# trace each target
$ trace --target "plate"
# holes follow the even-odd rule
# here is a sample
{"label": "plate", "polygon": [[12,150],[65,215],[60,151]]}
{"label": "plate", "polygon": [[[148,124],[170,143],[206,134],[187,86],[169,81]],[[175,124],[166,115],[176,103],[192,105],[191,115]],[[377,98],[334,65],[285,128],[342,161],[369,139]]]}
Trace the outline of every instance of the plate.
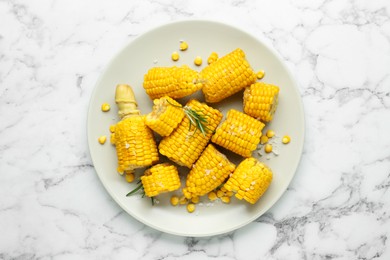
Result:
{"label": "plate", "polygon": [[[302,103],[297,86],[291,73],[276,52],[262,41],[235,27],[217,22],[192,20],[172,23],[159,27],[139,36],[122,49],[112,60],[102,74],[96,85],[91,97],[88,114],[87,130],[90,153],[96,172],[107,191],[118,204],[129,214],[141,222],[157,230],[176,235],[197,237],[217,235],[235,230],[255,220],[269,209],[284,193],[292,179],[298,166],[302,151],[304,139],[304,115]],[[115,148],[108,142],[101,146],[97,140],[100,135],[110,135],[109,126],[118,122],[117,111],[114,99],[116,85],[124,83],[133,87],[141,112],[145,114],[151,111],[152,103],[142,87],[143,75],[153,66],[169,66],[186,64],[199,71],[207,65],[207,57],[214,51],[222,56],[238,48],[243,49],[252,68],[256,71],[263,69],[266,73],[263,81],[280,86],[279,105],[273,120],[267,127],[272,129],[279,135],[289,134],[293,140],[287,145],[280,145],[277,155],[262,156],[261,160],[271,167],[274,174],[274,178],[269,188],[262,198],[254,205],[232,198],[230,205],[217,202],[210,203],[207,198],[202,198],[203,203],[197,206],[196,211],[191,214],[187,212],[185,206],[172,207],[169,203],[169,195],[158,196],[159,203],[152,206],[149,199],[137,195],[129,197],[124,196],[136,186],[136,182],[128,184],[116,171],[117,163]],[[242,92],[216,106],[226,115],[227,109],[234,108],[242,111]],[[171,61],[171,53],[179,50],[180,40],[185,40],[189,45],[188,51],[180,52],[180,60],[176,62]],[[193,63],[195,56],[202,56],[204,61],[202,67],[196,67]],[[111,110],[105,113],[101,112],[101,105],[106,102],[111,105]]]}

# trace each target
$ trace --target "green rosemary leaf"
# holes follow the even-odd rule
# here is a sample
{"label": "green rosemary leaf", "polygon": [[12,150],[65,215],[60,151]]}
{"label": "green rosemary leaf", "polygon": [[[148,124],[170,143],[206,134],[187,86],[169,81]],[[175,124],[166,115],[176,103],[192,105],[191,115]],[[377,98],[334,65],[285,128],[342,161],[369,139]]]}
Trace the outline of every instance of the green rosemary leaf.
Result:
{"label": "green rosemary leaf", "polygon": [[143,188],[142,182],[141,184],[139,184],[136,188],[129,192],[126,196],[130,196],[136,193],[141,189]]}
{"label": "green rosemary leaf", "polygon": [[195,110],[190,108],[191,107],[184,106],[184,107],[174,104],[173,104],[167,100],[166,100],[169,104],[175,107],[177,107],[182,108],[185,113],[185,114],[190,121],[189,127],[189,131],[191,131],[192,124],[196,127],[193,134],[195,134],[198,129],[199,129],[204,136],[205,136],[208,130],[207,125],[208,123],[207,118],[208,116],[202,114],[202,111]]}

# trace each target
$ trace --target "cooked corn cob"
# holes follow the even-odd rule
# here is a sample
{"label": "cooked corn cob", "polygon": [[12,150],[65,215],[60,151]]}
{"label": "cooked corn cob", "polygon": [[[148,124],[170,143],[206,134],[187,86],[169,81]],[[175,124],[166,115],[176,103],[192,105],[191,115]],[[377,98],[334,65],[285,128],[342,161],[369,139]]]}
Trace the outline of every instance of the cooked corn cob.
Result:
{"label": "cooked corn cob", "polygon": [[234,171],[235,165],[228,160],[225,155],[221,153],[210,143],[198,159],[189,173],[186,182],[186,187],[182,189],[184,196],[188,199],[195,197],[202,196],[208,193],[216,188],[223,183],[226,178]]}
{"label": "cooked corn cob", "polygon": [[157,164],[150,168],[145,171],[143,176],[141,176],[141,180],[146,196],[153,197],[162,193],[172,191],[179,189],[181,184],[179,175],[178,171],[176,167],[168,163],[163,163],[161,164]]}
{"label": "cooked corn cob", "polygon": [[213,142],[227,149],[244,157],[250,157],[252,153],[257,147],[260,141],[260,139],[264,125],[263,123],[243,113],[233,109],[228,111],[226,120],[218,127],[216,131],[211,140]]}
{"label": "cooked corn cob", "polygon": [[278,103],[278,99],[279,87],[261,82],[256,82],[249,87],[245,89],[244,94],[243,102],[244,112],[247,114],[264,122],[270,122],[272,119],[277,107]]}
{"label": "cooked corn cob", "polygon": [[163,138],[159,145],[159,152],[178,164],[186,167],[191,168],[193,163],[197,160],[213,134],[213,132],[220,122],[222,118],[222,113],[219,111],[207,105],[196,100],[190,100],[185,106],[195,111],[205,118],[207,119],[206,132],[204,134],[194,126],[188,117],[184,117],[183,119],[176,129],[168,136]]}
{"label": "cooked corn cob", "polygon": [[136,103],[133,91],[129,85],[117,85],[115,98],[119,109],[118,113],[121,119],[115,126],[115,135],[113,135],[112,142],[116,147],[118,162],[118,171],[121,175],[125,171],[131,171],[137,168],[148,166],[158,161],[158,153],[156,144],[152,133],[145,123],[145,116],[141,116]]}
{"label": "cooked corn cob", "polygon": [[177,102],[169,97],[166,96],[159,99],[155,99],[154,101],[153,111],[146,116],[146,125],[161,136],[167,136],[171,134],[173,130],[177,127],[185,115],[180,103]]}
{"label": "cooked corn cob", "polygon": [[143,86],[147,93],[151,99],[155,99],[160,98],[164,96],[168,96],[172,98],[181,98],[189,95],[193,93],[202,88],[202,84],[199,78],[199,73],[185,65],[179,67],[175,66],[171,67],[154,67],[148,71],[144,78]]}
{"label": "cooked corn cob", "polygon": [[272,180],[273,176],[272,171],[264,164],[260,162],[255,158],[251,157],[244,160],[239,164],[224,186],[228,191],[236,192],[235,197],[241,200],[243,199],[247,201],[252,204],[255,204],[268,188]]}
{"label": "cooked corn cob", "polygon": [[204,85],[202,90],[205,96],[206,102],[213,103],[218,102],[232,95],[255,82],[256,80],[256,75],[245,58],[245,54],[243,50],[237,49],[214,62],[213,62],[202,70],[200,74],[201,79],[204,80]]}

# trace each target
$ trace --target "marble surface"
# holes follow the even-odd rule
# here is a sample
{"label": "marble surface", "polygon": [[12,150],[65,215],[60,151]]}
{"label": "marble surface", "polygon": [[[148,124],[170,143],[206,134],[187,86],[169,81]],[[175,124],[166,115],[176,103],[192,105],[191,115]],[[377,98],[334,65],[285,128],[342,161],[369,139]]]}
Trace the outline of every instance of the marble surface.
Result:
{"label": "marble surface", "polygon": [[[0,259],[277,259],[390,259],[390,1],[347,0],[335,1],[314,0],[282,1],[205,1],[146,0],[124,1],[20,1],[0,0]],[[306,137],[302,159],[296,175],[284,196],[265,214],[249,225],[234,232],[213,237],[203,238],[180,237],[162,233],[143,225],[124,212],[110,197],[98,179],[89,155],[86,132],[87,109],[92,90],[101,72],[117,51],[139,34],[164,23],[185,19],[206,19],[226,22],[246,29],[256,36],[266,39],[280,54],[297,78],[304,104],[306,120]]]}

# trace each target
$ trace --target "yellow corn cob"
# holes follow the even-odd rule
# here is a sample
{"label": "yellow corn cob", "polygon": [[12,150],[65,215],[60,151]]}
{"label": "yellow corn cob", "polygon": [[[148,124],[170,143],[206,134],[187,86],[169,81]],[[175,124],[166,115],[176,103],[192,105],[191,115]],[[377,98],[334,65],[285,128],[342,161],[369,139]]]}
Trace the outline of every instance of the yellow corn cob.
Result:
{"label": "yellow corn cob", "polygon": [[252,204],[255,204],[268,188],[272,180],[273,176],[272,171],[264,164],[260,162],[255,158],[251,157],[244,160],[239,164],[224,186],[228,191],[232,191],[236,192],[235,197],[241,200],[243,199],[247,201]]}
{"label": "yellow corn cob", "polygon": [[171,67],[155,67],[150,69],[144,77],[143,86],[147,93],[151,99],[155,99],[160,98],[164,96],[168,96],[172,98],[181,98],[189,95],[193,93],[202,88],[202,84],[199,78],[199,73],[185,65],[179,67],[175,66]]}
{"label": "yellow corn cob", "polygon": [[216,131],[211,140],[215,143],[227,149],[244,157],[250,157],[252,153],[257,147],[260,141],[264,124],[261,122],[243,113],[233,109],[228,111],[226,120],[218,127]]}
{"label": "yellow corn cob", "polygon": [[181,184],[179,175],[178,171],[176,167],[168,163],[161,163],[163,164],[158,164],[145,171],[143,176],[141,176],[141,180],[146,196],[153,197],[162,193],[172,191],[179,189]]}
{"label": "yellow corn cob", "polygon": [[220,122],[223,116],[221,112],[207,105],[196,100],[190,100],[186,106],[191,109],[196,111],[207,119],[207,129],[205,135],[193,125],[190,128],[190,121],[188,117],[184,117],[183,119],[176,129],[168,136],[163,138],[159,145],[159,152],[178,164],[185,167],[191,168],[193,163],[197,160],[209,141],[214,131]]}
{"label": "yellow corn cob", "polygon": [[167,136],[171,134],[173,130],[177,127],[185,115],[180,103],[177,102],[169,97],[166,96],[159,99],[155,99],[154,101],[153,111],[146,116],[146,125],[161,136]]}
{"label": "yellow corn cob", "polygon": [[256,75],[245,58],[245,53],[241,49],[237,49],[232,52],[222,57],[203,69],[200,74],[200,78],[205,82],[202,90],[205,96],[206,102],[213,103],[218,102],[225,98],[230,96],[250,85],[256,81]]}
{"label": "yellow corn cob", "polygon": [[145,125],[145,116],[141,116],[136,103],[133,91],[129,85],[117,85],[115,98],[119,109],[118,113],[122,120],[115,125],[115,134],[111,141],[116,147],[118,162],[118,171],[121,175],[125,171],[131,171],[137,168],[148,166],[158,161],[158,153],[156,144],[151,130]]}
{"label": "yellow corn cob", "polygon": [[235,165],[228,160],[225,155],[221,153],[210,143],[198,159],[189,173],[187,177],[186,183],[186,187],[183,189],[183,193],[186,198],[190,199],[194,197],[202,196],[208,193],[216,188],[223,183],[228,176],[234,171]]}
{"label": "yellow corn cob", "polygon": [[244,94],[243,102],[244,112],[247,114],[264,122],[270,122],[272,119],[278,105],[278,101],[279,87],[261,82],[258,82],[253,84],[249,87],[245,89]]}

